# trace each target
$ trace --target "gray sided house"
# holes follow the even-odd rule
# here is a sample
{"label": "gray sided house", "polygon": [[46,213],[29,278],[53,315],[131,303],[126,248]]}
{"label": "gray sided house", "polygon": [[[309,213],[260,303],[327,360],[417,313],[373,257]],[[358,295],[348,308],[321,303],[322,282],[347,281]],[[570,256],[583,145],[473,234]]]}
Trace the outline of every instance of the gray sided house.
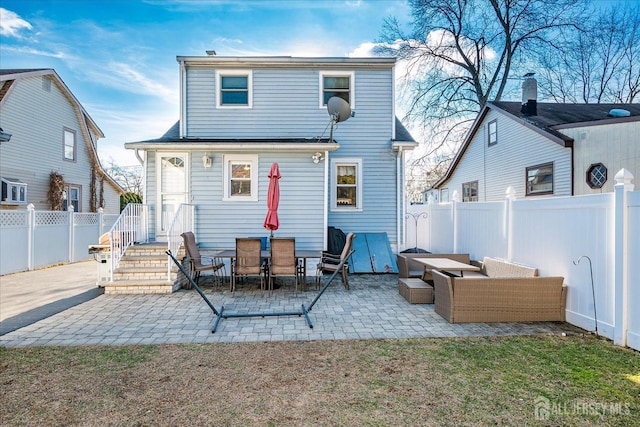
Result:
{"label": "gray sided house", "polygon": [[72,204],[76,212],[91,212],[102,206],[106,214],[116,214],[120,212],[119,196],[124,191],[101,167],[97,154],[97,143],[99,138],[104,137],[103,133],[53,69],[0,69],[0,126],[2,130],[0,142],[0,175],[2,179],[2,196],[0,200],[0,209],[26,209],[30,203],[37,210],[52,210],[49,196],[51,172],[56,172],[62,179],[58,181],[59,209],[65,210]]}
{"label": "gray sided house", "polygon": [[528,101],[524,103],[518,102],[489,102],[479,113],[447,172],[429,192],[433,199],[442,202],[452,201],[454,192],[459,193],[460,201],[504,201],[506,189],[512,187],[517,198],[579,195],[613,191],[614,175],[622,168],[626,168],[636,177],[640,176],[640,104],[578,104],[540,103]]}
{"label": "gray sided house", "polygon": [[[163,241],[174,212],[181,203],[195,204],[195,234],[202,248],[234,248],[236,237],[269,236],[263,224],[267,210],[268,173],[273,162],[277,162],[281,173],[279,213],[280,228],[273,234],[277,237],[295,237],[297,246],[303,249],[323,249],[327,247],[327,227],[333,226],[348,232],[386,233],[393,248],[403,244],[404,190],[404,153],[417,145],[394,115],[394,58],[225,57],[210,55],[202,57],[179,57],[181,105],[179,121],[161,138],[124,144],[127,148],[136,150],[144,160],[145,180],[145,201],[150,207],[150,231],[152,240]],[[327,100],[334,95],[344,98],[354,113],[351,118],[335,125],[332,139]]]}

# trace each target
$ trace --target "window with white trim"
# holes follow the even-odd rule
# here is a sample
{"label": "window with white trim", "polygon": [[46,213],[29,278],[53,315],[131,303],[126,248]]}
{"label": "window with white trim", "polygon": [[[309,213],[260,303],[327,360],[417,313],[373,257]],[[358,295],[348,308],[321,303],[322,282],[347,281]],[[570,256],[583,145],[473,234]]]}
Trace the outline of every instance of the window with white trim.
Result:
{"label": "window with white trim", "polygon": [[349,103],[351,108],[355,108],[354,87],[354,72],[324,71],[320,71],[320,106],[321,108],[326,106],[329,98],[333,96],[337,96],[343,99]]}
{"label": "window with white trim", "polygon": [[219,108],[252,108],[252,72],[249,70],[222,70],[217,72],[216,77],[216,106]]}
{"label": "window with white trim", "polygon": [[258,155],[224,155],[224,166],[223,170],[224,178],[224,201],[258,201]]}
{"label": "window with white trim", "polygon": [[74,212],[80,212],[81,207],[80,203],[81,199],[81,187],[77,185],[67,185],[65,191],[63,199],[62,210],[66,211],[71,204],[74,208]]}
{"label": "window with white trim", "polygon": [[27,184],[19,179],[15,178],[3,177],[1,179],[1,186],[2,190],[1,195],[1,204],[27,204]]}
{"label": "window with white trim", "polygon": [[68,128],[64,128],[63,135],[63,156],[64,160],[76,161],[76,152],[77,148],[76,139],[76,132]]}
{"label": "window with white trim", "polygon": [[363,188],[362,187],[362,159],[356,158],[342,158],[332,160],[332,210],[362,210],[363,206],[362,199]]}

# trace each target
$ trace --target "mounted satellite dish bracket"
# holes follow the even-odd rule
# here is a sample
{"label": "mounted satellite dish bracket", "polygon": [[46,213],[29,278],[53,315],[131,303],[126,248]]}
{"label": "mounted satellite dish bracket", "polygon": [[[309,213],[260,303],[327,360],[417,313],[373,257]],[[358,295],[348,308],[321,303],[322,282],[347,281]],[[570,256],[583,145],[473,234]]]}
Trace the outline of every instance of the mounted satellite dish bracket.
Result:
{"label": "mounted satellite dish bracket", "polygon": [[330,117],[330,125],[331,125],[329,142],[333,143],[333,135],[334,127],[335,123],[343,122],[354,116],[355,114],[351,109],[348,102],[341,98],[336,96],[329,97],[327,104],[327,111]]}

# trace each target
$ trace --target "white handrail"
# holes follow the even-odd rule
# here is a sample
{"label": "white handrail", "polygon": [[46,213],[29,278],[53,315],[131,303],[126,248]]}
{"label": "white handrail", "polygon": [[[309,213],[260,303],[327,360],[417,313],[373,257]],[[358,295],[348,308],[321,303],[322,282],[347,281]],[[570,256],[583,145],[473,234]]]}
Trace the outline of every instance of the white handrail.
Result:
{"label": "white handrail", "polygon": [[111,258],[110,282],[113,282],[113,275],[128,247],[136,243],[148,243],[148,206],[141,204],[134,204],[130,203],[124,209],[114,224],[109,231]]}
{"label": "white handrail", "polygon": [[[167,241],[168,249],[176,258],[178,255],[178,251],[183,240],[181,236],[185,231],[194,231],[193,228],[195,221],[195,205],[189,204],[180,204],[171,222],[167,232]],[[171,270],[172,268],[172,260],[168,255],[167,260],[168,265],[167,270],[167,274],[168,282],[172,280]]]}

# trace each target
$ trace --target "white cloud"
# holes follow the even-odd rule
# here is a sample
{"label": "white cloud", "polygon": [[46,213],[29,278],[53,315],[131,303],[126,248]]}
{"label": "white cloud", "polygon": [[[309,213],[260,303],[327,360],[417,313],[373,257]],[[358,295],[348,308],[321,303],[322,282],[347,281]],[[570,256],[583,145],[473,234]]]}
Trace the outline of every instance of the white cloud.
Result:
{"label": "white cloud", "polygon": [[32,28],[31,24],[22,18],[14,12],[0,7],[0,35],[3,35],[16,37],[20,37],[19,33],[21,29],[31,30]]}
{"label": "white cloud", "polygon": [[145,95],[162,98],[166,102],[178,102],[178,97],[177,90],[172,89],[166,85],[149,77],[125,63],[113,61],[107,64],[104,69],[97,67],[92,68],[83,63],[73,64],[74,68],[83,68],[83,75],[87,81],[100,82],[101,85],[133,94]]}
{"label": "white cloud", "polygon": [[18,46],[20,47],[12,46],[3,46],[2,50],[5,52],[14,52],[19,54],[23,54],[37,56],[41,56],[59,59],[69,59],[69,55],[62,52],[46,51],[33,48],[25,46]]}

